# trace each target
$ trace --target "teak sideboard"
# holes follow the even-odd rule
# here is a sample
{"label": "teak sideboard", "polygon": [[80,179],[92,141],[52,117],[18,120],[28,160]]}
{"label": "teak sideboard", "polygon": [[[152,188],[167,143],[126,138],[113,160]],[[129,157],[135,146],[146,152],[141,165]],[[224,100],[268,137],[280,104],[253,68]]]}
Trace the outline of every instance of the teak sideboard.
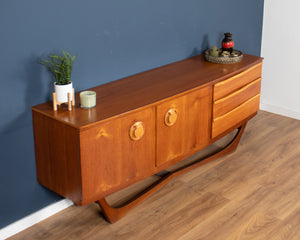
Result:
{"label": "teak sideboard", "polygon": [[[262,64],[262,58],[245,54],[241,62],[233,64],[216,64],[205,61],[203,54],[118,80],[90,89],[97,92],[97,105],[93,109],[80,109],[79,93],[76,93],[76,106],[70,111],[63,108],[54,111],[50,102],[32,107],[36,159],[37,175],[39,183],[62,196],[72,200],[77,205],[83,205],[95,202],[99,203],[106,218],[109,222],[115,222],[131,209],[153,193],[171,179],[186,172],[235,150],[238,144],[248,120],[255,116],[259,108]],[[111,207],[106,200],[107,196],[162,171],[161,175],[160,180],[146,189],[126,204],[119,207]],[[173,171],[163,171],[169,167],[215,142],[237,128],[238,130],[234,138],[221,150],[205,158]]]}

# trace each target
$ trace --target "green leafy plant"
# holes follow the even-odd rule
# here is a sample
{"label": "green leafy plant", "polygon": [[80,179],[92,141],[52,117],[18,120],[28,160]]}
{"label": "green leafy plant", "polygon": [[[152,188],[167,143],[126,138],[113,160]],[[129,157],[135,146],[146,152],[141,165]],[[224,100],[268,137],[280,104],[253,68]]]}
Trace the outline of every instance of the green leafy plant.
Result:
{"label": "green leafy plant", "polygon": [[71,81],[71,75],[73,63],[77,56],[71,56],[71,54],[63,50],[63,55],[50,54],[48,59],[43,59],[40,63],[46,66],[49,71],[53,74],[56,80],[56,84],[59,85],[65,85],[70,83]]}

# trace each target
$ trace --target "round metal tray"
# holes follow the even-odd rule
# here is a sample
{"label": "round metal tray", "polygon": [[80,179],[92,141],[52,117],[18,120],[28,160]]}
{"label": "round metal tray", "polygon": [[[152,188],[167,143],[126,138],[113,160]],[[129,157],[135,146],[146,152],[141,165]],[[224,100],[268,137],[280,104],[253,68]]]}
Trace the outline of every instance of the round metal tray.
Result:
{"label": "round metal tray", "polygon": [[[222,64],[231,64],[240,62],[243,58],[243,55],[241,51],[237,50],[233,50],[233,52],[231,52],[237,55],[238,56],[232,56],[232,55],[224,57],[225,56],[220,56],[216,57],[214,56],[210,56],[209,53],[210,49],[209,49],[205,51],[205,59],[210,62]],[[218,49],[220,53],[221,53],[221,49]]]}

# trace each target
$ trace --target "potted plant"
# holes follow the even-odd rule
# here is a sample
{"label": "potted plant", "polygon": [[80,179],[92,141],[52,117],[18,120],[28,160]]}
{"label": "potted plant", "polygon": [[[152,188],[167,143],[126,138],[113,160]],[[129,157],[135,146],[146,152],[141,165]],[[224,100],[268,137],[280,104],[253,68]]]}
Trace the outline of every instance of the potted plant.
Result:
{"label": "potted plant", "polygon": [[48,59],[43,59],[40,63],[46,66],[48,70],[52,73],[56,80],[54,84],[56,99],[52,100],[58,103],[58,104],[66,102],[68,102],[68,94],[69,92],[71,96],[71,100],[72,102],[74,97],[73,90],[73,85],[71,81],[71,75],[73,63],[77,56],[71,56],[71,54],[63,50],[63,55],[50,54]]}

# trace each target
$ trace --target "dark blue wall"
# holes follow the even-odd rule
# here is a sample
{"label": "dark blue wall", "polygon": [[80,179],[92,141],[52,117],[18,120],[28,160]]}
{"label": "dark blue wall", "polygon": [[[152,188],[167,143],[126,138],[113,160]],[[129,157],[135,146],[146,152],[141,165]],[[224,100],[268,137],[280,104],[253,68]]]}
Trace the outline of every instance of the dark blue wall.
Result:
{"label": "dark blue wall", "polygon": [[64,49],[78,56],[74,66],[73,79],[76,91],[78,91],[163,65],[201,53],[207,48],[213,45],[220,45],[224,32],[232,31],[237,48],[246,53],[260,55],[263,11],[263,0],[208,0],[113,0],[109,1],[95,0],[43,0],[0,0],[0,77],[1,83],[0,106],[1,161],[0,170],[0,228],[5,226],[62,198],[40,186],[36,181],[34,149],[31,118],[31,106],[47,101],[52,90],[51,78],[46,70],[37,63],[39,58],[52,52]]}

